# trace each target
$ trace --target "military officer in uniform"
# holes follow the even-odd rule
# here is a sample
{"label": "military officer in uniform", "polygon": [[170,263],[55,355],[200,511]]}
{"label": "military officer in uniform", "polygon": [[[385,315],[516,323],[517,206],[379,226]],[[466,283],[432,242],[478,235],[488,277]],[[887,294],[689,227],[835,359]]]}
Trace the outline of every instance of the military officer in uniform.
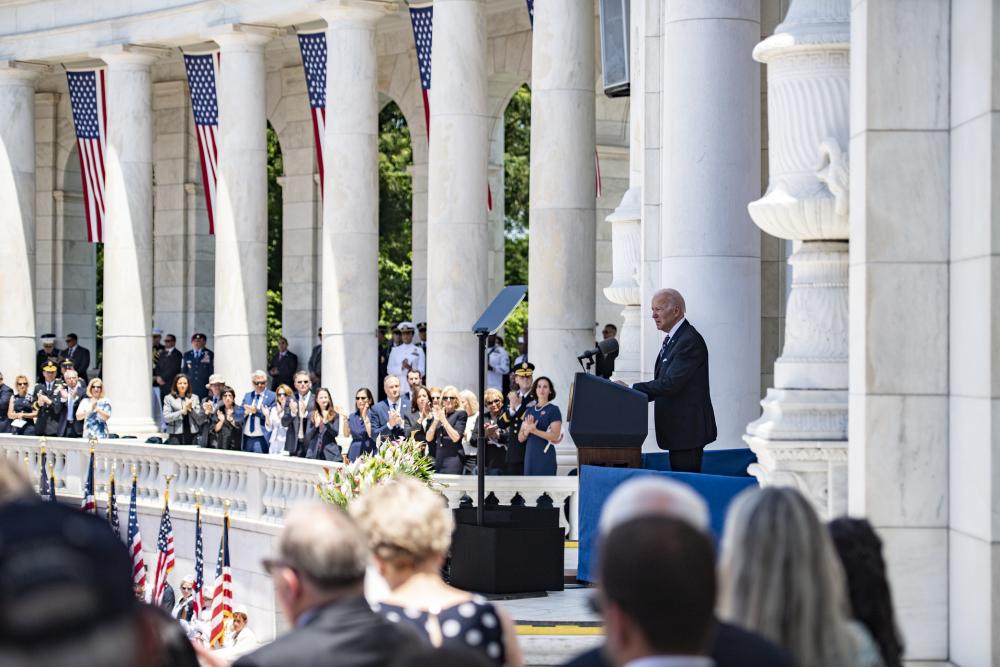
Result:
{"label": "military officer in uniform", "polygon": [[411,391],[406,377],[409,370],[418,370],[423,376],[426,372],[423,349],[413,342],[415,327],[411,322],[401,322],[399,328],[402,342],[391,349],[388,359],[387,375],[396,375],[400,382],[401,392],[404,396]]}
{"label": "military officer in uniform", "polygon": [[[533,381],[534,364],[523,360],[513,371],[516,388],[508,394],[502,411],[497,420],[499,425],[510,434],[516,434],[519,430],[527,409],[536,402],[531,392]],[[508,440],[504,475],[523,475],[525,450],[525,443],[519,442],[516,437],[510,437]]]}
{"label": "military officer in uniform", "polygon": [[191,337],[192,349],[184,354],[182,367],[189,380],[193,392],[204,402],[208,394],[207,384],[209,379],[214,373],[214,353],[205,347],[207,336],[203,333],[196,333]]}
{"label": "military officer in uniform", "polygon": [[41,367],[43,378],[34,388],[32,394],[32,402],[37,408],[37,416],[35,420],[35,431],[37,435],[52,436],[62,436],[61,430],[64,426],[62,419],[62,414],[65,409],[65,402],[63,398],[65,387],[62,382],[56,379],[57,367],[53,362],[48,362]]}
{"label": "military officer in uniform", "polygon": [[43,378],[43,373],[42,369],[48,362],[58,367],[62,351],[55,347],[55,342],[56,338],[54,333],[48,333],[41,336],[42,349],[38,350],[36,356],[36,382],[42,382]]}

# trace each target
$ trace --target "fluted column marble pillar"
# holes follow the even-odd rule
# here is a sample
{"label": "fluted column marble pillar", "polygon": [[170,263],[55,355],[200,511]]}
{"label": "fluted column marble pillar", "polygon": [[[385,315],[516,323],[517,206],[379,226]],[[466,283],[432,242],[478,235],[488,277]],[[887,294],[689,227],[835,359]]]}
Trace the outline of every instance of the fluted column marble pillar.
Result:
{"label": "fluted column marble pillar", "polygon": [[34,380],[36,347],[34,281],[35,247],[35,179],[34,82],[40,67],[9,61],[0,64],[0,203],[0,268],[0,312],[5,314],[0,320],[0,368],[8,385],[13,386],[16,375],[23,374]]}
{"label": "fluted column marble pillar", "polygon": [[575,0],[549,0],[535,5],[532,45],[532,91],[530,179],[529,310],[529,357],[536,365],[536,375],[550,376],[558,393],[567,398],[572,377],[579,368],[577,354],[594,346],[595,306],[595,202],[594,17],[592,3]]}
{"label": "fluted column marble pillar", "polygon": [[323,379],[338,402],[347,405],[354,403],[344,397],[361,387],[377,388],[377,358],[375,333],[378,322],[378,114],[375,30],[377,21],[391,10],[389,3],[342,0],[326,4],[321,11],[327,22],[327,116],[324,163],[326,167],[323,209],[322,254]]}
{"label": "fluted column marble pillar", "polygon": [[478,387],[477,340],[470,329],[488,303],[488,280],[487,169],[490,119],[487,108],[487,88],[485,6],[484,0],[436,0],[434,4],[430,138],[428,166],[428,210],[427,291],[429,384],[453,384],[459,387]]}
{"label": "fluted column marble pillar", "polygon": [[678,288],[686,300],[688,318],[706,339],[709,354],[711,395],[718,424],[717,448],[741,447],[746,423],[760,415],[760,234],[747,215],[746,204],[760,195],[760,100],[759,67],[750,54],[760,38],[760,10],[758,0],[704,0],[664,3],[661,180],[660,287]]}
{"label": "fluted column marble pillar", "polygon": [[233,24],[211,35],[221,49],[220,79],[218,89],[219,123],[219,146],[217,200],[215,228],[215,329],[214,333],[215,371],[237,390],[249,386],[252,370],[264,368],[266,349],[267,229],[267,173],[264,46],[275,34],[274,30]]}
{"label": "fluted column marble pillar", "polygon": [[157,432],[160,428],[153,422],[150,398],[152,374],[150,331],[152,314],[153,212],[152,160],[153,132],[151,66],[163,52],[140,47],[123,46],[98,55],[107,63],[107,132],[104,241],[103,379],[107,396],[113,407],[109,428],[120,435],[143,435]]}
{"label": "fluted column marble pillar", "polygon": [[747,426],[745,440],[759,458],[750,471],[764,484],[789,484],[802,490],[822,513],[831,518],[845,512],[847,497],[848,357],[848,134],[850,10],[848,0],[794,0],[783,23],[753,50],[754,59],[768,65],[769,143],[770,180],[766,194],[747,206],[754,221],[762,230],[780,238],[801,241],[788,263],[792,266],[792,284],[787,304],[784,348],[774,367],[775,384],[762,402],[763,414]]}

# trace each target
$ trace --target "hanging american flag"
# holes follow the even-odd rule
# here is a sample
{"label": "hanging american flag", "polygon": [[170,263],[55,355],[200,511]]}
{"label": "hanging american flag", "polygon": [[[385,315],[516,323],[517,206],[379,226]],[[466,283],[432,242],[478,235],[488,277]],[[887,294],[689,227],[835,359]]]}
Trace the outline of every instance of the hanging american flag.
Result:
{"label": "hanging american flag", "polygon": [[230,567],[230,558],[228,541],[229,527],[229,516],[227,511],[224,517],[223,531],[218,555],[211,611],[211,635],[210,646],[219,646],[223,644],[225,619],[232,616],[232,581]]}
{"label": "hanging american flag", "polygon": [[[594,163],[595,161],[595,183],[596,197],[599,198],[602,196],[602,182],[600,169],[599,156],[595,147]],[[533,29],[534,9],[534,0],[526,0],[530,23]]]}
{"label": "hanging american flag", "polygon": [[82,187],[89,242],[103,242],[103,222],[105,211],[105,164],[107,112],[106,107],[106,70],[102,68],[96,70],[76,71],[66,71],[81,170]]}
{"label": "hanging american flag", "polygon": [[429,136],[430,121],[429,94],[431,87],[431,64],[433,21],[433,5],[429,3],[422,5],[411,5],[409,9],[415,42],[416,52],[424,105],[426,127]]}
{"label": "hanging american flag", "polygon": [[196,503],[195,551],[195,574],[193,612],[194,619],[200,619],[202,607],[203,572],[204,568],[202,527],[200,509],[200,503]]}
{"label": "hanging american flag", "polygon": [[116,484],[113,469],[109,475],[108,488],[107,515],[107,519],[110,526],[115,535],[120,539],[121,535],[116,496]]}
{"label": "hanging american flag", "polygon": [[154,577],[153,600],[156,605],[160,605],[166,585],[169,573],[173,570],[175,565],[174,546],[174,541],[168,503],[169,492],[168,489],[165,493],[165,500],[158,534],[157,545],[158,554],[156,571]]}
{"label": "hanging american flag", "polygon": [[322,196],[324,180],[324,159],[326,96],[326,77],[327,55],[326,36],[324,31],[315,33],[300,33],[298,37],[305,74],[310,106],[312,112],[314,135],[317,157],[317,163],[320,180],[320,192]]}
{"label": "hanging american flag", "polygon": [[209,224],[209,233],[214,235],[214,219],[217,194],[218,166],[218,130],[219,120],[217,90],[217,84],[221,58],[219,51],[213,53],[190,55],[185,53],[184,57],[192,103],[193,114],[197,133],[203,185],[205,193]]}
{"label": "hanging american flag", "polygon": [[137,476],[133,475],[130,503],[128,517],[127,544],[132,560],[132,567],[133,573],[132,577],[133,585],[137,587],[145,587],[146,582],[145,571],[145,565],[142,553],[142,545],[137,516]]}
{"label": "hanging american flag", "polygon": [[90,450],[88,472],[84,488],[81,509],[85,512],[97,513],[97,507],[94,486],[95,452],[93,446]]}

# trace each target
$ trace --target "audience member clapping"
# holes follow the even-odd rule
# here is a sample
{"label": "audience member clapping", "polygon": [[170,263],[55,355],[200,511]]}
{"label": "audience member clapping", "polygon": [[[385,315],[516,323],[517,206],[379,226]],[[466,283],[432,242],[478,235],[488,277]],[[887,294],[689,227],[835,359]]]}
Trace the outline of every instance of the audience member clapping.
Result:
{"label": "audience member clapping", "polygon": [[746,491],[735,500],[729,511],[721,547],[720,568],[720,616],[766,637],[787,649],[797,664],[812,667],[877,667],[883,664],[875,644],[862,625],[850,619],[844,573],[826,529],[807,499],[795,489],[786,487],[769,487]]}
{"label": "audience member clapping", "polygon": [[440,570],[449,548],[454,527],[452,514],[444,498],[413,479],[401,478],[367,491],[350,508],[365,533],[379,571],[392,590],[391,596],[379,603],[378,612],[391,622],[411,626],[432,646],[456,647],[475,650],[489,658],[493,664],[520,667],[522,661],[513,624],[503,611],[483,599],[448,585],[441,579]]}

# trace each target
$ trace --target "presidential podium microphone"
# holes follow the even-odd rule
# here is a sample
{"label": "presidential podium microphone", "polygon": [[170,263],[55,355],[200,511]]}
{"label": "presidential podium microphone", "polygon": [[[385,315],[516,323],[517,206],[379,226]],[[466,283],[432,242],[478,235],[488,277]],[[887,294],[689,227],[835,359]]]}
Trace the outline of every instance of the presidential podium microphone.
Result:
{"label": "presidential podium microphone", "polygon": [[612,337],[597,342],[595,347],[580,354],[577,358],[582,367],[585,359],[587,362],[584,370],[588,372],[595,362],[595,356],[598,368],[595,375],[606,378],[610,378],[613,373],[614,367],[614,359],[618,356],[619,344],[616,338]]}

